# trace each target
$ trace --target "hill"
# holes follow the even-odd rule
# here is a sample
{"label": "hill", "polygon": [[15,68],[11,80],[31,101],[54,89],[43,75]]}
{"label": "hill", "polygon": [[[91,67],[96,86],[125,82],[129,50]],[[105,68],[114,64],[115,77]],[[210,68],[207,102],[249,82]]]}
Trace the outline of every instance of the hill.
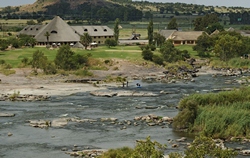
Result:
{"label": "hill", "polygon": [[32,4],[26,5],[21,6],[19,10],[20,13],[25,12],[37,12],[46,11],[53,6],[61,6],[63,7],[64,5],[70,8],[71,9],[77,9],[79,5],[86,4],[91,4],[93,5],[106,6],[110,4],[107,1],[103,0],[37,0],[36,2]]}

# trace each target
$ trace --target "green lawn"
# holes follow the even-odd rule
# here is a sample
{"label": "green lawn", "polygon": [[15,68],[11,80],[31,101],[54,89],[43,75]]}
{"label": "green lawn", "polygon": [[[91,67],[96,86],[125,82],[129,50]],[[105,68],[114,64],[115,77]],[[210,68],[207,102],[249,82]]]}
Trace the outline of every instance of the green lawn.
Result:
{"label": "green lawn", "polygon": [[187,50],[190,54],[190,56],[194,58],[198,58],[198,54],[196,50],[195,52],[193,49],[193,45],[180,45],[175,47],[180,50]]}
{"label": "green lawn", "polygon": [[[98,59],[110,59],[115,58],[120,59],[124,59],[132,61],[138,60],[137,61],[143,60],[141,54],[141,50],[139,46],[118,46],[110,48],[106,46],[100,46],[96,48],[94,48],[91,50],[84,50],[82,49],[72,48],[72,52],[73,51],[78,54],[85,55],[89,53],[91,53],[93,58]],[[12,50],[1,52],[0,53],[0,60],[5,60],[6,62],[14,67],[18,67],[20,64],[22,59],[26,57],[30,59],[31,60],[32,59],[32,55],[35,51],[39,50],[42,51],[49,60],[52,61],[54,60],[58,50],[58,48],[56,49],[51,50],[47,49],[44,47],[36,47],[34,48],[28,48]],[[191,57],[197,58],[197,52],[192,50],[192,46],[188,45],[183,45],[175,47],[181,50],[188,50],[188,51],[191,55]],[[156,50],[154,53],[158,53]]]}
{"label": "green lawn", "polygon": [[[83,55],[90,53],[91,53],[93,58],[100,59],[98,58],[106,59],[117,58],[121,59],[134,60],[142,60],[141,53],[141,49],[137,46],[119,46],[111,48],[109,48],[105,46],[100,46],[91,50],[85,50],[81,49],[73,48],[72,49],[75,53]],[[47,49],[44,47],[37,47],[33,48],[28,48],[12,50],[1,52],[0,53],[0,60],[4,60],[7,62],[6,63],[10,64],[14,67],[18,67],[21,62],[22,59],[26,57],[30,59],[32,59],[32,55],[35,51],[39,50],[42,51],[49,60],[52,61],[54,60],[58,49],[51,50]]]}

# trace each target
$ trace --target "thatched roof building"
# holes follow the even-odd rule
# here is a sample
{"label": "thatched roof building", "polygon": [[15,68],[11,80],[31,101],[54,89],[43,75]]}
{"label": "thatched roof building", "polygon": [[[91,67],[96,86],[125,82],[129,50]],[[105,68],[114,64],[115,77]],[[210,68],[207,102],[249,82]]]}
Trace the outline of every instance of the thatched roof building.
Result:
{"label": "thatched roof building", "polygon": [[84,34],[82,33],[87,33],[91,36],[93,41],[99,44],[104,44],[105,40],[108,38],[114,38],[113,34],[114,34],[113,30],[106,26],[72,26],[68,25],[65,21],[58,16],[57,16],[46,25],[31,25],[27,26],[22,30],[18,33],[21,34],[25,34],[33,36],[36,40],[38,45],[44,45],[51,44],[49,45],[57,44],[55,45],[64,44],[72,44],[74,45],[80,41],[80,36]]}
{"label": "thatched roof building", "polygon": [[198,38],[204,31],[185,31],[169,30],[160,30],[162,31],[158,32],[166,38],[166,40],[171,39],[175,45],[186,44],[195,45]]}

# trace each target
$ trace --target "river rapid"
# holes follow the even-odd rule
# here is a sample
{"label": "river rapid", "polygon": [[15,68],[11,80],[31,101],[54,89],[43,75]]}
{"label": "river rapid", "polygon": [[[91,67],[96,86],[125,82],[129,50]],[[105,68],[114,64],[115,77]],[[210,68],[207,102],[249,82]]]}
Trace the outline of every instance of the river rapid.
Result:
{"label": "river rapid", "polygon": [[[240,87],[240,84],[234,81],[239,77],[223,77],[225,76],[212,77],[212,75],[203,75],[195,78],[195,82],[184,81],[173,83],[165,83],[134,81],[129,82],[129,86],[122,88],[111,88],[108,90],[122,90],[143,91],[152,92],[159,95],[155,97],[99,97],[91,96],[88,92],[75,94],[67,96],[53,96],[49,101],[35,102],[14,102],[4,101],[0,102],[0,112],[7,112],[14,113],[16,117],[4,117],[0,118],[0,158],[15,158],[19,157],[28,158],[47,158],[51,157],[70,158],[62,149],[68,149],[69,151],[76,145],[83,149],[107,149],[127,146],[131,147],[135,147],[135,140],[144,139],[148,136],[151,136],[151,139],[168,145],[167,153],[172,152],[182,151],[185,146],[181,145],[177,148],[172,148],[169,141],[178,139],[182,137],[187,137],[190,142],[194,137],[183,133],[174,132],[169,124],[164,124],[160,126],[148,126],[146,123],[142,122],[137,126],[122,124],[113,124],[109,122],[102,122],[100,118],[117,118],[119,123],[127,120],[133,123],[136,116],[142,116],[152,114],[159,116],[164,116],[173,117],[177,115],[178,111],[176,107],[181,98],[193,93],[208,93],[218,89]],[[51,120],[65,117],[87,119],[93,119],[97,122],[84,122],[78,123],[74,122],[70,122],[64,127],[50,127],[46,129],[36,128],[29,126],[28,120]],[[156,107],[155,109],[146,109],[145,106]],[[135,83],[140,83],[141,87],[137,88]],[[166,94],[160,94],[161,91],[170,92]],[[14,135],[8,136],[9,132]]]}

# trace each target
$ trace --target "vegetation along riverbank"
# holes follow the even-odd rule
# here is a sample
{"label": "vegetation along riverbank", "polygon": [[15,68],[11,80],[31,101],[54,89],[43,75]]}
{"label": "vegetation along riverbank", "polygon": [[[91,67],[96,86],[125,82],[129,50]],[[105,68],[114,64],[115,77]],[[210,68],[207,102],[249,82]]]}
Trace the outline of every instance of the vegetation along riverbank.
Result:
{"label": "vegetation along riverbank", "polygon": [[[134,84],[135,80],[148,83],[159,82],[166,84],[172,84],[180,82],[187,83],[195,83],[195,78],[200,75],[227,76],[243,76],[238,87],[229,91],[218,92],[202,94],[198,92],[184,96],[176,107],[181,111],[166,124],[173,130],[199,135],[189,144],[184,137],[176,141],[185,143],[186,150],[180,153],[171,153],[167,155],[172,158],[179,157],[193,158],[210,156],[215,157],[235,157],[238,153],[236,148],[232,149],[224,146],[224,141],[241,141],[250,142],[250,97],[249,78],[246,74],[250,73],[250,61],[249,14],[249,8],[238,7],[210,6],[180,3],[163,3],[143,1],[119,0],[59,0],[55,1],[49,0],[37,0],[34,4],[19,6],[9,6],[0,8],[0,99],[1,103],[10,102],[24,103],[49,101],[56,96],[69,96],[76,93],[88,92],[92,95],[98,97],[156,97],[171,93],[162,89],[158,94],[139,90],[144,89]],[[78,150],[76,144],[72,152],[66,152],[72,156],[110,158],[126,158],[131,157],[135,158],[164,157],[166,146],[154,141],[149,136],[144,140],[136,140],[135,148],[124,148],[87,152]],[[162,123],[163,118],[159,116],[150,118],[148,113],[144,118],[148,118],[146,126],[152,126]],[[35,128],[40,122],[43,128],[55,128],[48,119],[44,121],[33,121]],[[2,113],[1,117],[15,117],[19,115],[8,113]],[[118,91],[101,92],[111,87],[119,89]],[[149,110],[157,110],[159,106],[144,106]],[[240,150],[242,154],[249,155],[250,151]],[[172,143],[172,148],[177,150],[178,144]],[[62,125],[66,125],[69,120],[63,119]],[[129,92],[123,90],[133,87]],[[7,137],[12,137],[13,133],[9,133]],[[68,114],[59,114],[60,110],[57,110],[59,116]],[[133,88],[137,88],[139,92],[135,92]],[[142,107],[136,106],[137,110]],[[175,105],[170,105],[175,109]],[[46,106],[41,106],[46,110]]]}

